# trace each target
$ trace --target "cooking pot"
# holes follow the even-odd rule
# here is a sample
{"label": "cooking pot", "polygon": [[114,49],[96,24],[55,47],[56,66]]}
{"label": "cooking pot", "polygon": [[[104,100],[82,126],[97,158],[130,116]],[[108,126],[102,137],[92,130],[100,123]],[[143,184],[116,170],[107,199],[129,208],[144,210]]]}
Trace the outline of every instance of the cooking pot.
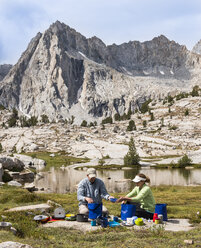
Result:
{"label": "cooking pot", "polygon": [[76,220],[78,221],[76,222],[88,222],[88,215],[84,214],[77,214]]}

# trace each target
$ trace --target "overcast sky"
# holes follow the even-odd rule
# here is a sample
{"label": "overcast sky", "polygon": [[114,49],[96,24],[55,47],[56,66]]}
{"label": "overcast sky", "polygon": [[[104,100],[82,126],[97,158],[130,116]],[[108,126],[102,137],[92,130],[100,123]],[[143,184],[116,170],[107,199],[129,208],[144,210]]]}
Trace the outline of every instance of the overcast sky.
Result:
{"label": "overcast sky", "polygon": [[186,46],[190,50],[201,38],[201,0],[0,0],[0,64],[7,63],[15,64],[26,48],[30,40],[39,32],[44,32],[51,24],[57,20],[63,22],[76,30],[88,38],[94,36],[96,36],[103,40],[108,45],[114,43],[119,44],[133,40],[146,41],[162,34],[168,38]]}

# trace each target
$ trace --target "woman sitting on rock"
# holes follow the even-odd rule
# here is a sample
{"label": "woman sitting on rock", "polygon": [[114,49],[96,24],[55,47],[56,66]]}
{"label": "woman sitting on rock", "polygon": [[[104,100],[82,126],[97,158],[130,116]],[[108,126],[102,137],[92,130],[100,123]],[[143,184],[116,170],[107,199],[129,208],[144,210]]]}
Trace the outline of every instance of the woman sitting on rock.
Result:
{"label": "woman sitting on rock", "polygon": [[142,217],[148,219],[153,219],[153,215],[155,211],[155,200],[153,196],[152,192],[149,186],[144,183],[150,183],[150,179],[146,176],[145,175],[140,173],[141,174],[136,175],[136,177],[132,180],[136,183],[136,187],[129,193],[124,197],[120,197],[116,202],[123,202],[123,203],[127,202],[127,204],[132,204],[136,205],[136,211],[135,215],[138,217]]}

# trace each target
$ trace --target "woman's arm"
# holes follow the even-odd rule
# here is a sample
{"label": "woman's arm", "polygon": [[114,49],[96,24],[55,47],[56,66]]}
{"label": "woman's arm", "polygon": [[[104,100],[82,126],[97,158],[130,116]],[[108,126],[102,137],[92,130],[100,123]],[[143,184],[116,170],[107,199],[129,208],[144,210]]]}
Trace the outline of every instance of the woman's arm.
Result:
{"label": "woman's arm", "polygon": [[124,196],[126,197],[121,197],[115,202],[118,203],[124,201],[131,201],[133,199],[128,197]]}
{"label": "woman's arm", "polygon": [[130,201],[133,199],[131,197],[135,196],[136,194],[137,196],[137,187],[135,187],[132,191],[125,196],[124,197],[120,197],[116,202],[117,203],[124,201]]}

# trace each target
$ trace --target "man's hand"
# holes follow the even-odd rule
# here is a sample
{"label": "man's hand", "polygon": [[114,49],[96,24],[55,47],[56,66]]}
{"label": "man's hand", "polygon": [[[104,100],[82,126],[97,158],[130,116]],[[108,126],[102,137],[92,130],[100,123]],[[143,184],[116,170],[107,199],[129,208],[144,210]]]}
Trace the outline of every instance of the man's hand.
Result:
{"label": "man's hand", "polygon": [[89,203],[93,203],[93,199],[91,198],[85,197],[85,200]]}
{"label": "man's hand", "polygon": [[113,196],[109,196],[108,200],[113,199],[115,198]]}

